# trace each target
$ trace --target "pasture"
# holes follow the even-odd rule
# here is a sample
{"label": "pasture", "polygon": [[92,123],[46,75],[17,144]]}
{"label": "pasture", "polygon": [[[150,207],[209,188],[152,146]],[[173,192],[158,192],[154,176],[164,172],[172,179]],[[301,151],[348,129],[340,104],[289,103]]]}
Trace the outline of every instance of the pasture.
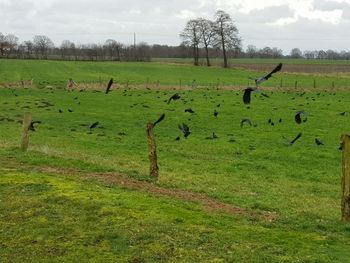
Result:
{"label": "pasture", "polygon": [[[247,78],[262,73],[245,69],[229,69],[196,67],[161,63],[103,63],[0,60],[0,130],[0,256],[4,262],[43,261],[64,262],[80,261],[163,262],[347,262],[350,257],[350,225],[340,221],[340,188],[341,154],[339,150],[340,135],[349,133],[350,113],[349,73],[314,74],[281,72],[262,86],[266,97],[254,92],[249,107],[242,102],[242,87],[247,84]],[[155,127],[160,174],[158,182],[150,180],[145,127],[148,121],[155,121],[163,112],[166,118]],[[30,146],[26,154],[19,150],[23,112],[31,111],[34,120],[41,121],[30,134]],[[65,91],[66,82],[71,77],[82,87],[94,82],[98,84],[83,91],[78,88],[71,92]],[[307,120],[298,125],[294,120],[294,114],[300,110],[307,112]],[[31,87],[14,87],[20,80],[34,78],[35,85]],[[103,89],[111,76],[117,83],[109,94],[104,94]],[[190,128],[191,133],[186,140],[177,126],[186,123]],[[176,92],[182,99],[169,103],[165,102]],[[287,144],[301,131],[302,137],[292,145]],[[253,124],[240,126],[242,118],[249,118]],[[306,85],[294,88],[295,78]],[[99,126],[89,130],[90,124],[99,121]],[[319,139],[325,145],[315,145],[315,138]],[[184,112],[190,107],[195,113]],[[285,86],[279,87],[281,77]],[[313,88],[314,78],[319,86]],[[218,77],[222,85],[215,84]],[[179,87],[179,78],[184,86]]]}

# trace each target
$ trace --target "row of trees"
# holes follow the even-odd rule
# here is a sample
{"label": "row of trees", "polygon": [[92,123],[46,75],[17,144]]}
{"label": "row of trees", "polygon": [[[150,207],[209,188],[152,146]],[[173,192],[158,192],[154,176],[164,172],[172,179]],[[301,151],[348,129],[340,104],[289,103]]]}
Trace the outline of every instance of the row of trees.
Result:
{"label": "row of trees", "polygon": [[228,56],[227,51],[233,51],[233,53],[239,53],[241,50],[241,40],[238,34],[238,30],[229,14],[221,10],[220,10],[215,13],[213,21],[208,19],[202,18],[193,19],[188,21],[184,29],[180,35],[183,45],[192,47],[193,51],[194,65],[199,65],[199,49],[201,48],[205,50],[205,55],[207,63],[207,66],[210,66],[210,62],[209,49],[219,49],[222,51],[222,55],[224,62],[224,67],[228,67]]}
{"label": "row of trees", "polygon": [[204,59],[206,65],[210,65],[210,58],[226,58],[226,64],[228,57],[243,58],[280,58],[284,57],[314,59],[337,59],[350,60],[350,52],[346,51],[322,50],[302,51],[298,48],[293,48],[289,55],[285,56],[280,48],[272,47],[266,47],[259,49],[251,44],[244,50],[238,46],[235,48],[227,48],[229,44],[224,43],[224,48],[216,46],[211,38],[199,39],[191,44],[186,42],[178,46],[156,45],[148,45],[145,43],[140,43],[136,45],[125,45],[115,40],[110,39],[101,44],[90,44],[78,45],[68,40],[63,41],[60,46],[55,46],[48,36],[35,36],[33,40],[20,43],[18,37],[12,34],[4,36],[0,32],[0,57],[11,58],[38,59],[84,60],[89,60],[94,61],[99,60],[122,61],[148,61],[152,58],[194,58],[196,65],[201,63],[200,58]]}

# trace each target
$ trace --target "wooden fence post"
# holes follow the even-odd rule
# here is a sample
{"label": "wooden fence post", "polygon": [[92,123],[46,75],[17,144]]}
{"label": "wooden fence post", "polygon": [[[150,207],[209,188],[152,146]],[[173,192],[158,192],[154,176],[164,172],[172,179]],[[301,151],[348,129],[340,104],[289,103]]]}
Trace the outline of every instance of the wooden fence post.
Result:
{"label": "wooden fence post", "polygon": [[26,151],[28,147],[29,143],[29,128],[32,121],[32,117],[31,113],[28,112],[24,114],[23,122],[22,126],[22,130],[21,147],[22,151]]}
{"label": "wooden fence post", "polygon": [[295,87],[296,89],[298,85],[298,81],[295,81]]}
{"label": "wooden fence post", "polygon": [[314,78],[314,85],[313,83],[315,89],[316,87],[316,80]]}
{"label": "wooden fence post", "polygon": [[284,87],[283,86],[283,79],[281,77],[280,84],[280,88]]}
{"label": "wooden fence post", "polygon": [[153,123],[147,123],[146,129],[148,141],[148,152],[150,163],[150,176],[158,180],[159,170],[157,163],[156,143],[153,130],[154,126]]}
{"label": "wooden fence post", "polygon": [[342,220],[345,221],[350,221],[350,135],[342,135],[341,137],[342,155],[342,176],[341,183],[342,191],[341,206]]}

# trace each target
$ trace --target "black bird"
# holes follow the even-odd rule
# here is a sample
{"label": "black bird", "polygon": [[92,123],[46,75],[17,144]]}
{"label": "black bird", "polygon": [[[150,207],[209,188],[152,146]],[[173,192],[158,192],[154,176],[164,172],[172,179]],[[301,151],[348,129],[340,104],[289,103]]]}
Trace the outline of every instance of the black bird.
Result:
{"label": "black bird", "polygon": [[183,123],[181,127],[181,125],[178,126],[179,128],[182,132],[185,138],[187,138],[190,134],[191,133],[188,126],[187,125]]}
{"label": "black bird", "polygon": [[339,114],[342,116],[344,116],[346,112],[343,112]]}
{"label": "black bird", "polygon": [[261,94],[261,95],[267,98],[270,98],[270,96],[266,95],[268,94],[262,93]]}
{"label": "black bird", "polygon": [[167,102],[167,104],[170,104],[171,100],[177,100],[181,98],[179,94],[177,93],[175,93],[175,94],[171,96]]}
{"label": "black bird", "polygon": [[214,113],[213,113],[215,117],[217,117],[219,113],[218,111],[214,110]]}
{"label": "black bird", "polygon": [[154,126],[163,120],[164,120],[165,116],[165,114],[162,114],[158,120],[153,123],[153,127]]}
{"label": "black bird", "polygon": [[185,108],[185,112],[194,113],[196,113],[190,108],[186,109]]}
{"label": "black bird", "polygon": [[68,112],[73,112],[73,110],[69,109],[68,108]]}
{"label": "black bird", "polygon": [[251,92],[255,91],[257,89],[250,87],[248,87],[244,90],[243,99],[244,104],[250,104],[251,98]]}
{"label": "black bird", "polygon": [[97,127],[99,123],[98,121],[94,123],[89,126],[90,132],[92,128],[93,129]]}
{"label": "black bird", "polygon": [[293,145],[302,135],[302,133],[300,133],[291,141],[290,141],[286,138],[283,136],[282,137],[291,145]]}
{"label": "black bird", "polygon": [[319,139],[315,138],[315,141],[316,145],[324,145]]}
{"label": "black bird", "polygon": [[240,127],[242,128],[244,123],[246,123],[250,125],[251,127],[252,125],[252,124],[250,120],[246,118],[245,118],[243,119],[242,119],[240,123]]}
{"label": "black bird", "polygon": [[269,79],[272,75],[273,74],[281,70],[282,68],[282,63],[279,63],[271,72],[265,75],[258,78],[248,78],[255,81],[256,86],[260,86],[258,85],[265,81]]}
{"label": "black bird", "polygon": [[301,117],[301,115],[305,115],[305,119],[302,121],[305,122],[307,121],[306,112],[302,110],[301,111],[297,111],[295,115],[295,121],[297,124],[301,124],[302,120]]}
{"label": "black bird", "polygon": [[36,131],[35,130],[34,124],[41,124],[41,121],[31,121],[31,122],[28,129],[32,131]]}
{"label": "black bird", "polygon": [[179,135],[178,137],[176,137],[175,141],[176,139],[176,141],[180,140],[180,139]]}
{"label": "black bird", "polygon": [[106,89],[105,94],[108,94],[109,93],[111,88],[113,84],[113,78],[111,78],[108,84]]}
{"label": "black bird", "polygon": [[63,113],[64,112],[60,109],[59,108],[59,113]]}
{"label": "black bird", "polygon": [[280,118],[279,121],[280,124],[282,122],[282,118]]}

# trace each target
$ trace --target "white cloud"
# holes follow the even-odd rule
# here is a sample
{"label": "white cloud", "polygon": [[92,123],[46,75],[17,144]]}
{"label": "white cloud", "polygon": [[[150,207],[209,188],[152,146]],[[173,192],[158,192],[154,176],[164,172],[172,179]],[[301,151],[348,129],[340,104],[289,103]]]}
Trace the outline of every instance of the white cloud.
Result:
{"label": "white cloud", "polygon": [[176,45],[180,43],[179,35],[188,19],[202,16],[211,19],[217,9],[222,9],[228,12],[237,24],[245,45],[253,44],[259,47],[268,46],[276,46],[286,50],[297,46],[303,49],[326,49],[331,48],[349,50],[350,42],[350,0],[266,0],[262,1],[252,0],[179,0],[175,1],[153,0],[136,0],[130,1],[109,0],[0,0],[0,33],[13,33],[19,36],[22,41],[32,38],[36,34],[46,34],[58,44],[65,39],[69,39],[78,43],[91,42],[102,42],[106,39],[113,38],[121,42],[132,43],[133,32],[136,32],[138,40],[153,43]]}

